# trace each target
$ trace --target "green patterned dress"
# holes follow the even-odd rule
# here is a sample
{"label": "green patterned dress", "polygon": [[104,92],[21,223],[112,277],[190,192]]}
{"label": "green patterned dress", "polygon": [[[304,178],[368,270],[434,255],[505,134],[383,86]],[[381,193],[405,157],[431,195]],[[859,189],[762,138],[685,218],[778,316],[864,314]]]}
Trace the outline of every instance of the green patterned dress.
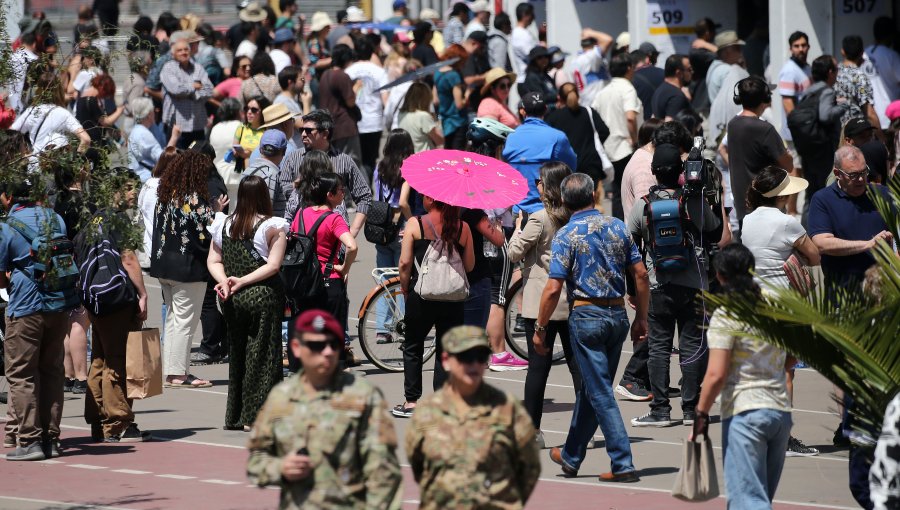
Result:
{"label": "green patterned dress", "polygon": [[[273,387],[282,381],[282,320],[285,302],[284,289],[280,277],[276,276],[242,289],[221,304],[228,328],[227,332],[230,345],[229,385],[226,405],[225,428],[239,429],[244,425],[252,425],[259,410]],[[248,250],[252,248],[252,241],[235,240],[225,235],[227,227],[223,225],[222,240],[223,261],[225,272],[228,276],[241,277],[251,273],[263,265],[262,260],[258,261]],[[254,225],[254,233],[262,222]]]}

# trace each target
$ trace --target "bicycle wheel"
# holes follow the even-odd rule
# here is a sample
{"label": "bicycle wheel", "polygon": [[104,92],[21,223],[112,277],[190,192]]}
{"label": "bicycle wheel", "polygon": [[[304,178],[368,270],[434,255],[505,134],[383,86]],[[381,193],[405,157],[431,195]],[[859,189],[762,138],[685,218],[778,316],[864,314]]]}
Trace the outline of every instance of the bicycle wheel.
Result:
{"label": "bicycle wheel", "polygon": [[[506,342],[512,352],[522,359],[528,360],[528,343],[532,340],[526,337],[524,328],[516,329],[517,317],[520,317],[523,285],[523,280],[520,279],[515,282],[507,289],[506,296],[505,312],[506,326],[505,330]],[[554,363],[563,359],[564,353],[561,340],[557,338],[553,348],[552,359]]]}
{"label": "bicycle wheel", "polygon": [[[362,351],[373,364],[386,371],[403,372],[403,346],[405,342],[404,305],[399,278],[392,278],[386,282],[384,287],[379,286],[372,290],[363,303],[359,313],[358,336]],[[428,361],[435,353],[435,333],[433,328],[425,340],[424,362]],[[380,340],[384,343],[379,343],[379,334],[383,334]]]}

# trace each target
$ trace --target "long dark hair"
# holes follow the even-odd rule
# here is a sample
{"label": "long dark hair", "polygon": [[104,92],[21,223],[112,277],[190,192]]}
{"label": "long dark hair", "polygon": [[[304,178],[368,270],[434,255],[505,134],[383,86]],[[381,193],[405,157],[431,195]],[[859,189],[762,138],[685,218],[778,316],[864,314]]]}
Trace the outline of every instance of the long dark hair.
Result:
{"label": "long dark hair", "polygon": [[314,150],[305,153],[300,164],[299,176],[294,184],[302,203],[307,204],[312,203],[312,192],[317,176],[324,173],[333,172],[333,166],[328,154],[322,151]]}
{"label": "long dark hair", "polygon": [[433,207],[440,212],[442,228],[440,236],[448,250],[448,254],[452,254],[458,242],[460,234],[461,228],[460,211],[459,207],[450,205],[433,199]]}
{"label": "long dark hair", "polygon": [[379,180],[393,190],[400,187],[404,181],[401,175],[401,166],[403,161],[414,153],[414,147],[412,139],[408,132],[403,129],[395,129],[390,132],[384,147],[382,160],[378,164]]}
{"label": "long dark hair", "polygon": [[272,216],[273,210],[268,188],[265,180],[258,176],[247,176],[241,180],[238,190],[237,206],[234,214],[230,216],[231,222],[229,234],[232,239],[241,240],[251,239],[254,233],[253,228],[255,224],[257,215]]}
{"label": "long dark hair", "polygon": [[763,194],[773,190],[786,178],[787,174],[785,170],[775,166],[767,166],[754,178],[749,189],[747,190],[746,201],[746,206],[748,211],[752,211],[759,207],[766,206],[774,206],[779,197],[764,197]]}
{"label": "long dark hair", "polygon": [[174,147],[165,147],[151,173],[152,177],[161,178],[180,152],[180,150]]}
{"label": "long dark hair", "polygon": [[183,151],[176,156],[160,179],[158,194],[159,201],[164,204],[173,203],[180,206],[195,193],[202,200],[209,203],[209,196],[207,183],[208,177],[208,171],[211,160],[207,155],[194,151]]}
{"label": "long dark hair", "polygon": [[310,199],[310,204],[317,206],[326,205],[328,198],[328,194],[333,194],[337,192],[339,186],[343,184],[342,178],[337,174],[333,172],[320,172],[314,179],[311,186]]}
{"label": "long dark hair", "polygon": [[761,295],[761,289],[753,279],[752,272],[755,268],[755,260],[753,254],[746,246],[736,243],[732,243],[723,248],[713,259],[713,265],[718,275],[723,281],[720,293],[744,295],[752,299],[759,299]]}
{"label": "long dark hair", "polygon": [[541,181],[544,191],[542,199],[549,218],[555,227],[559,229],[567,223],[572,215],[572,211],[565,207],[562,200],[561,191],[561,183],[564,178],[572,173],[571,169],[567,164],[560,162],[547,162],[539,169]]}

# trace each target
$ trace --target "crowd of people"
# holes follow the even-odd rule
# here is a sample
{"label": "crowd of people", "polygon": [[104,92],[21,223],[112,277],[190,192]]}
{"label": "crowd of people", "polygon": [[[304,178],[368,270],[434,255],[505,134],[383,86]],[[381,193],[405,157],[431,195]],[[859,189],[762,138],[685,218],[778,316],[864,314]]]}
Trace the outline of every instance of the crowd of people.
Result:
{"label": "crowd of people", "polygon": [[[146,279],[157,279],[163,297],[162,360],[165,389],[211,387],[212,382],[191,374],[192,365],[229,362],[228,394],[223,426],[251,432],[248,474],[258,485],[282,485],[282,507],[305,503],[392,508],[399,506],[400,471],[392,416],[411,419],[405,447],[426,508],[524,505],[538,478],[543,398],[558,337],[573,381],[575,409],[565,444],[548,452],[565,475],[576,476],[597,426],[602,430],[612,467],[599,480],[626,483],[640,480],[617,398],[648,403],[647,411],[629,420],[633,427],[688,425],[705,434],[713,401],[720,392],[728,508],[769,508],[786,458],[819,454],[790,433],[795,359],[744,334],[739,319],[705,305],[704,293],[711,290],[763,300],[769,289],[793,286],[785,265],[822,266],[827,289],[857,289],[874,264],[872,250],[878,241],[895,242],[866,190],[889,197],[883,185],[895,178],[894,123],[900,116],[900,58],[894,50],[893,20],[881,17],[874,25],[875,46],[865,48],[859,35],[843,38],[840,57],[808,58],[809,36],[795,31],[786,42],[791,56],[775,78],[762,76],[735,30],[718,31],[713,20],[701,19],[689,53],[669,55],[658,67],[656,47],[585,27],[580,53],[571,57],[547,42],[529,2],[515,7],[515,22],[483,0],[455,3],[446,21],[430,8],[413,17],[402,0],[380,30],[359,28],[367,19],[359,7],[301,17],[294,0],[279,0],[279,10],[250,0],[238,4],[238,23],[221,33],[194,15],[138,18],[127,44],[131,74],[117,83],[110,72],[108,33],[116,23],[107,12],[96,26],[90,9],[80,9],[73,53],[60,59],[57,37],[46,20],[23,18],[10,63],[13,75],[4,100],[5,158],[28,162],[20,179],[0,194],[10,220],[0,224],[0,284],[9,285],[5,353],[10,403],[4,438],[8,461],[58,457],[63,392],[85,394],[85,417],[97,442],[140,442],[152,437],[137,426],[125,385],[125,337],[148,317]],[[405,314],[403,349],[404,401],[389,408],[380,391],[348,369],[359,363],[350,345],[348,280],[369,212],[389,210],[391,234],[376,241],[376,268],[398,268]],[[438,148],[473,151],[508,163],[526,177],[528,193],[519,203],[498,209],[462,208],[415,190],[400,171],[409,155]],[[84,292],[52,287],[34,276],[40,258],[30,248],[47,230],[72,241]],[[466,277],[463,299],[432,300],[419,271],[434,249],[446,254]],[[505,349],[505,292],[514,277],[524,281],[517,327],[528,339],[527,361]],[[284,267],[297,261],[302,247],[313,250],[316,275],[309,289],[285,285]],[[523,396],[508,395],[482,381],[486,370],[527,370]],[[101,173],[114,182],[108,204],[85,204],[80,197]],[[432,329],[437,340],[432,395],[423,395],[424,344]],[[710,187],[696,193],[685,165],[715,158]],[[55,150],[76,154],[78,170],[56,168],[46,160]],[[391,311],[378,309],[377,343],[400,342],[384,326]],[[57,186],[37,191],[28,176],[50,168]],[[615,377],[625,339],[635,348],[618,383]],[[673,347],[680,367],[679,387],[669,387]],[[864,460],[851,462],[851,482],[867,476]],[[835,445],[847,446],[850,432],[843,422],[834,433]],[[851,484],[860,503],[871,505],[867,484]],[[128,236],[128,217],[135,217],[143,234]],[[295,438],[274,431],[277,420],[286,421]],[[290,316],[290,341],[283,345],[282,320]],[[781,109],[782,125],[772,125],[771,108]],[[771,82],[775,80],[782,102],[773,105]],[[202,346],[192,354],[191,340],[200,333]],[[102,256],[110,275],[93,269]],[[680,397],[680,415],[673,415],[672,400]],[[432,73],[409,74],[437,63]]]}

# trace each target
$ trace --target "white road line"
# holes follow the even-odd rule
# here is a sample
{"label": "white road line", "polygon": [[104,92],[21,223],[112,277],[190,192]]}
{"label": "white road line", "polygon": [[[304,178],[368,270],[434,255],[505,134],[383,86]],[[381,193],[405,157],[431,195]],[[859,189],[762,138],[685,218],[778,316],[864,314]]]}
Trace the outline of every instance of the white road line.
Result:
{"label": "white road line", "polygon": [[116,469],[111,472],[126,474],[143,475],[152,474],[152,472],[148,471],[135,470],[129,469]]}
{"label": "white road line", "polygon": [[209,479],[205,480],[198,480],[201,482],[214,484],[225,485],[240,485],[244,482],[231,481],[227,480],[212,479]]}
{"label": "white road line", "polygon": [[189,480],[196,479],[196,477],[194,476],[181,475],[173,474],[159,474],[154,476],[158,477],[179,480]]}
{"label": "white road line", "polygon": [[64,462],[62,461],[54,460],[50,459],[46,459],[41,461],[37,461],[37,463],[44,464],[64,464]]}
{"label": "white road line", "polygon": [[5,500],[40,504],[45,505],[51,505],[66,508],[70,508],[74,510],[132,510],[127,508],[97,505],[93,505],[80,503],[72,503],[61,501],[9,496],[0,496],[0,500]]}
{"label": "white road line", "polygon": [[91,470],[98,470],[109,469],[107,468],[108,467],[85,464],[69,464],[68,467]]}
{"label": "white road line", "polygon": [[[198,441],[182,439],[171,439],[160,436],[155,436],[158,440],[158,442],[175,442],[205,446],[210,446],[245,450],[246,446],[233,445]],[[64,424],[59,427],[76,430],[90,430],[90,427],[67,425]]]}

